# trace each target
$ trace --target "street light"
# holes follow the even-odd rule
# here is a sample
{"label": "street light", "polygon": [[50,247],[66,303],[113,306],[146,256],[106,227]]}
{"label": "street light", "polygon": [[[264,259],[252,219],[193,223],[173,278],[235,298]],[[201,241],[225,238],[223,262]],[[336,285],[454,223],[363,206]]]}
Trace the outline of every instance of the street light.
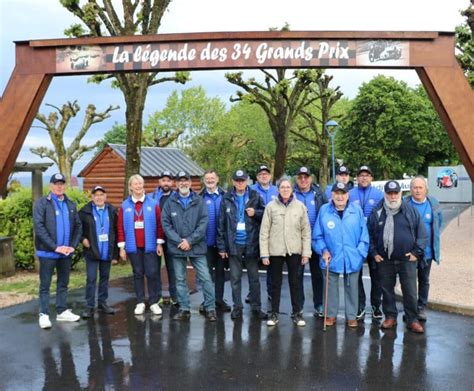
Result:
{"label": "street light", "polygon": [[331,139],[332,155],[332,177],[334,184],[335,182],[335,159],[334,140],[337,126],[338,127],[339,126],[337,122],[333,120],[330,120],[325,123],[325,127]]}

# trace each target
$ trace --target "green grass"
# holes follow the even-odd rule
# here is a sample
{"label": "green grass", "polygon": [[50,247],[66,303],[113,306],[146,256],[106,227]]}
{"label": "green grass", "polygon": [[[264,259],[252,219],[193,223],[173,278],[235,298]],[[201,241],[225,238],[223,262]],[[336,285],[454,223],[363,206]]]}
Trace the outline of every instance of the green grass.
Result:
{"label": "green grass", "polygon": [[[36,297],[38,296],[39,282],[39,275],[34,272],[19,272],[13,277],[6,280],[0,280],[0,292],[5,292],[19,294],[28,294]],[[75,289],[84,287],[86,283],[85,263],[81,262],[75,268],[70,275],[69,289]],[[131,266],[128,262],[127,264],[120,264],[111,266],[110,278],[111,280],[132,275],[132,270]],[[56,288],[56,277],[53,277],[51,292],[55,292]]]}

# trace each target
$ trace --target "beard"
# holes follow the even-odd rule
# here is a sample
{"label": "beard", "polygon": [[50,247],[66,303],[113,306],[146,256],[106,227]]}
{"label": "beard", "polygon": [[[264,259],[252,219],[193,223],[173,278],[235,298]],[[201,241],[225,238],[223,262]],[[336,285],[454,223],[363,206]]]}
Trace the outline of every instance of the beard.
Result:
{"label": "beard", "polygon": [[165,186],[161,186],[161,188],[163,192],[168,193],[171,189],[171,187],[167,185],[163,185]]}
{"label": "beard", "polygon": [[401,198],[394,200],[389,200],[386,196],[385,198],[385,202],[387,206],[391,209],[396,209],[400,207],[402,202],[402,200]]}
{"label": "beard", "polygon": [[185,196],[187,196],[189,194],[190,190],[190,186],[182,186],[184,187],[179,187],[179,194]]}

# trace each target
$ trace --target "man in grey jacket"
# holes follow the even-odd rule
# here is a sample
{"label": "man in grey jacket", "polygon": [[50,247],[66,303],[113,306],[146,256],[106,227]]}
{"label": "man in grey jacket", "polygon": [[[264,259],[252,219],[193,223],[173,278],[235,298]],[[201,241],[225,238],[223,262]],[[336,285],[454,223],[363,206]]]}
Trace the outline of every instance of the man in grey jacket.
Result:
{"label": "man in grey jacket", "polygon": [[207,207],[202,198],[191,190],[191,176],[187,173],[181,170],[176,177],[178,192],[171,195],[165,205],[162,214],[162,226],[167,239],[168,249],[172,256],[176,277],[176,283],[178,299],[180,310],[172,319],[177,320],[188,320],[191,316],[186,272],[187,260],[189,259],[195,270],[203,288],[205,313],[209,321],[216,321],[214,286],[208,269],[206,257],[207,252],[206,233],[208,221],[208,212]]}

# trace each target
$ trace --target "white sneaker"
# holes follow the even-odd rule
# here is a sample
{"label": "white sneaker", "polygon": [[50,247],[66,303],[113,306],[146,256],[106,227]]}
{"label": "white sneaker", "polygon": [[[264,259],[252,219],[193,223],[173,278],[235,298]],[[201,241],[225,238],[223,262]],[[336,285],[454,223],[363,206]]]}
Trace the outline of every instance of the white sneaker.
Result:
{"label": "white sneaker", "polygon": [[41,313],[39,315],[39,324],[40,328],[45,329],[51,328],[52,326],[52,324],[50,320],[49,315]]}
{"label": "white sneaker", "polygon": [[135,308],[134,313],[136,315],[143,315],[145,311],[145,304],[143,303],[138,303]]}
{"label": "white sneaker", "polygon": [[56,319],[57,321],[66,322],[75,322],[80,320],[80,316],[73,313],[72,312],[70,309],[68,309],[57,315]]}
{"label": "white sneaker", "polygon": [[158,303],[156,303],[152,305],[151,304],[150,309],[154,316],[155,315],[162,315],[162,310]]}

